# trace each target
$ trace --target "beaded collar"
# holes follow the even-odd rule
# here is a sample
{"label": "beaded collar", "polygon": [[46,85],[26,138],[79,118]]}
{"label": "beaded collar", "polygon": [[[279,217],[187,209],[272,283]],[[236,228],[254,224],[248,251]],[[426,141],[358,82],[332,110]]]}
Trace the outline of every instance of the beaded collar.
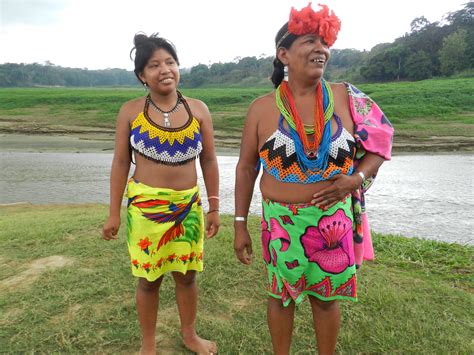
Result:
{"label": "beaded collar", "polygon": [[132,123],[130,134],[130,145],[132,150],[146,158],[161,164],[168,165],[182,165],[197,158],[202,150],[202,139],[199,121],[193,116],[187,103],[183,97],[182,102],[188,114],[188,120],[183,126],[176,128],[164,127],[159,125],[152,121],[148,114],[149,105],[149,101],[145,100],[144,111],[139,113]]}

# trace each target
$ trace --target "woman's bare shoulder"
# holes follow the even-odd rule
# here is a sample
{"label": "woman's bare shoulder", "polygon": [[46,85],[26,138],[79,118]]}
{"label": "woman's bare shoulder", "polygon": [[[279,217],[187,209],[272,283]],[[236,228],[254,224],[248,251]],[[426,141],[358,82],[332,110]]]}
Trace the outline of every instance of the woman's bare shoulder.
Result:
{"label": "woman's bare shoulder", "polygon": [[191,111],[195,117],[206,117],[210,115],[209,109],[208,108],[206,104],[202,101],[198,99],[189,97],[184,97],[184,98],[188,104],[191,110]]}
{"label": "woman's bare shoulder", "polygon": [[145,102],[145,97],[138,97],[140,98],[133,99],[126,102],[121,106],[118,117],[119,120],[126,120],[130,122],[131,123],[137,116],[140,112],[143,112],[143,110]]}
{"label": "woman's bare shoulder", "polygon": [[273,91],[269,93],[268,93],[257,98],[250,104],[248,112],[250,114],[259,114],[263,112],[268,112],[268,111],[276,108],[275,99],[275,92]]}
{"label": "woman's bare shoulder", "polygon": [[144,107],[145,101],[145,97],[138,97],[140,98],[133,99],[126,102],[122,105],[121,110],[131,111],[135,111],[139,110],[142,111]]}
{"label": "woman's bare shoulder", "polygon": [[342,82],[329,82],[331,89],[334,93],[342,94],[346,94],[347,92],[346,84]]}

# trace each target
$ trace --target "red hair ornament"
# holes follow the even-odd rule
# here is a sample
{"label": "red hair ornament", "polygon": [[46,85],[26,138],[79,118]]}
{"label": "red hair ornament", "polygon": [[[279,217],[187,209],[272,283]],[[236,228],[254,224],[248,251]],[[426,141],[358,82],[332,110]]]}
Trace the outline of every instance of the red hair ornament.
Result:
{"label": "red hair ornament", "polygon": [[[339,31],[341,27],[341,23],[338,17],[325,5],[317,4],[322,7],[318,12],[314,11],[311,6],[311,1],[307,6],[298,11],[292,7],[288,24],[288,32],[295,35],[318,34],[330,48],[335,43]],[[287,35],[283,35],[282,39],[286,38]],[[281,44],[282,40],[278,42]]]}

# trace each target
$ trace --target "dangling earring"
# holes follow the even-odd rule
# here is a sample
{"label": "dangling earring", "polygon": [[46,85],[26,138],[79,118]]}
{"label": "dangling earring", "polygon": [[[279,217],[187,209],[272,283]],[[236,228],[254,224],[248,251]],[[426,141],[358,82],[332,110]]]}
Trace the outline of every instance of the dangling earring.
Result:
{"label": "dangling earring", "polygon": [[284,76],[283,80],[286,81],[288,81],[288,67],[286,64],[284,67]]}
{"label": "dangling earring", "polygon": [[148,86],[146,82],[143,83],[144,89],[146,91],[148,91]]}

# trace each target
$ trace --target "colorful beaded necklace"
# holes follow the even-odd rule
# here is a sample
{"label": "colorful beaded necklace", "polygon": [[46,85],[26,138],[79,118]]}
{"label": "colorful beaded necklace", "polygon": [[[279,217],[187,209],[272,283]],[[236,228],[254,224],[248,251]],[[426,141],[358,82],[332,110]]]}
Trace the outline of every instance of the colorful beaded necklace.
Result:
{"label": "colorful beaded necklace", "polygon": [[[330,120],[334,112],[334,101],[332,91],[329,84],[325,80],[321,79],[316,88],[315,108],[314,117],[314,126],[305,126],[297,110],[293,96],[287,82],[283,81],[276,90],[276,104],[289,126],[292,137],[294,141],[299,164],[304,168],[315,170],[325,169],[327,164],[330,140],[331,140],[331,127]],[[313,134],[313,139],[311,142],[307,136]]]}

